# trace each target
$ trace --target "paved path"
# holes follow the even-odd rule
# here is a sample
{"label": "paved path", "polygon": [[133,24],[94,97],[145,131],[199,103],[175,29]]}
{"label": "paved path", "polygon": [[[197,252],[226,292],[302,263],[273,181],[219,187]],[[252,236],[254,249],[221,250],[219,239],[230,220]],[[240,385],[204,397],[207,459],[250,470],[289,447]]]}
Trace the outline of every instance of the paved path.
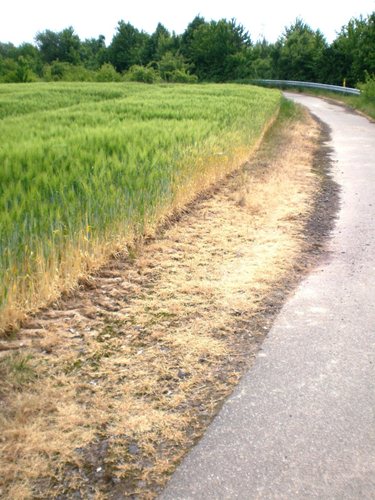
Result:
{"label": "paved path", "polygon": [[226,403],[200,442],[190,453],[175,474],[161,497],[165,499],[302,499],[309,498],[332,499],[375,499],[375,126],[366,119],[316,98],[294,95],[293,99],[304,104],[332,128],[333,170],[335,179],[342,187],[341,198],[342,206],[330,246],[331,256],[302,283],[295,294],[284,307],[265,342],[255,364]]}

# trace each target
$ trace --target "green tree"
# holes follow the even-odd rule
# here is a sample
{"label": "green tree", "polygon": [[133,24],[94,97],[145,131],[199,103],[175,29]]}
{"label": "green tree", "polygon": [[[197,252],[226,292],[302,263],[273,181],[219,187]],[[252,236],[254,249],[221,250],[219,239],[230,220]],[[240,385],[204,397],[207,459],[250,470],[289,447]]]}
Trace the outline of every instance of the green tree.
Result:
{"label": "green tree", "polygon": [[158,61],[168,52],[172,52],[175,45],[175,41],[172,37],[169,31],[159,22],[155,31],[149,38],[147,41],[145,49],[144,58],[145,63],[149,63],[154,61]]}
{"label": "green tree", "polygon": [[191,47],[195,32],[203,25],[207,24],[203,17],[197,15],[187,27],[181,37],[180,42],[180,51],[183,56],[187,59],[191,60],[192,58]]}
{"label": "green tree", "polygon": [[17,64],[15,60],[8,57],[7,58],[0,55],[0,82],[4,83],[17,81],[16,73],[17,69]]}
{"label": "green tree", "polygon": [[375,12],[374,12],[364,20],[358,43],[356,56],[354,60],[353,69],[354,74],[356,75],[357,81],[366,82],[368,74],[375,74]]}
{"label": "green tree", "polygon": [[194,65],[194,70],[200,79],[221,82],[231,80],[238,78],[238,74],[242,64],[245,59],[243,52],[251,46],[251,41],[249,36],[242,25],[237,25],[235,20],[228,21],[223,19],[217,22],[213,20],[209,23],[200,24],[192,33],[189,50],[190,56],[190,60]]}
{"label": "green tree", "polygon": [[37,34],[35,38],[37,46],[39,49],[43,62],[49,64],[56,60],[73,64],[78,64],[80,61],[80,50],[81,42],[78,36],[74,32],[74,28],[70,27],[58,32],[54,32],[50,30],[46,30]]}
{"label": "green tree", "polygon": [[51,63],[57,59],[61,56],[59,45],[59,34],[50,30],[45,30],[44,32],[40,32],[36,34],[35,40],[44,63]]}
{"label": "green tree", "polygon": [[124,21],[120,21],[117,27],[117,31],[113,38],[111,45],[109,47],[109,61],[113,64],[117,71],[121,72],[127,70],[134,65],[142,65],[145,61],[144,56],[145,52],[145,48],[149,38],[149,35],[138,30],[129,23],[125,23]]}
{"label": "green tree", "polygon": [[96,70],[100,68],[104,63],[108,62],[108,51],[105,42],[105,37],[100,34],[98,38],[92,38],[84,40],[81,44],[80,51],[80,56],[81,60],[85,67],[92,70]]}
{"label": "green tree", "polygon": [[16,46],[14,44],[10,43],[4,43],[0,42],[0,56],[3,60],[6,59],[11,59],[15,60],[17,58],[18,54],[18,50]]}
{"label": "green tree", "polygon": [[41,72],[41,63],[38,50],[31,44],[25,43],[16,48],[13,44],[6,44],[0,43],[0,81],[11,82],[28,82],[33,81],[37,78],[36,74]]}
{"label": "green tree", "polygon": [[250,74],[251,78],[268,79],[279,77],[275,72],[273,55],[275,50],[275,46],[269,43],[264,39],[263,39],[256,42],[252,48],[251,53],[251,65]]}
{"label": "green tree", "polygon": [[314,31],[306,24],[301,19],[297,19],[293,25],[286,29],[284,33],[275,46],[273,58],[279,79],[306,81],[320,81],[322,77],[321,72],[321,66],[327,45],[326,41],[323,35],[319,30]]}
{"label": "green tree", "polygon": [[366,18],[351,19],[348,24],[343,27],[337,37],[326,52],[324,60],[324,67],[326,80],[335,84],[342,84],[344,79],[349,86],[354,86],[359,82],[364,82],[366,78],[366,73],[375,73],[375,12]]}

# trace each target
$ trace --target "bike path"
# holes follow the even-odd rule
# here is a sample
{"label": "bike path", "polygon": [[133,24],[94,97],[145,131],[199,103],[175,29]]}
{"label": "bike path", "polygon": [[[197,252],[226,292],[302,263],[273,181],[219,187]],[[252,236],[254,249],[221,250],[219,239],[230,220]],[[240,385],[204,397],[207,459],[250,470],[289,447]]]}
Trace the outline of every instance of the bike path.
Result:
{"label": "bike path", "polygon": [[285,305],[269,333],[253,366],[227,401],[198,444],[190,451],[159,498],[164,499],[299,499],[303,498],[350,499],[375,498],[375,125],[366,118],[318,98],[286,93],[288,97],[306,106],[331,129],[332,175],[341,188],[341,204],[336,225],[329,243],[328,256],[300,285]]}

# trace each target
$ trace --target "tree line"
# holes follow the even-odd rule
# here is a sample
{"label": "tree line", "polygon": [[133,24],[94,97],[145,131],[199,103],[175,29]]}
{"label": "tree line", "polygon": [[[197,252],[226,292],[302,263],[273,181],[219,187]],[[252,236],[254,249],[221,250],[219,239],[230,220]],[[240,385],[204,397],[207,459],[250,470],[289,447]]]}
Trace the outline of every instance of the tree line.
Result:
{"label": "tree line", "polygon": [[330,45],[320,30],[315,31],[300,18],[287,28],[275,43],[270,43],[264,39],[253,42],[244,27],[235,20],[206,21],[202,16],[196,16],[182,34],[172,33],[159,23],[154,33],[149,34],[122,20],[118,23],[116,31],[110,44],[106,46],[105,37],[101,35],[96,38],[81,40],[72,27],[56,32],[49,30],[37,33],[34,44],[26,43],[16,46],[10,43],[0,43],[0,82],[27,82],[39,80],[52,81],[58,80],[77,81],[119,81],[123,79],[142,81],[150,83],[158,81],[183,82],[207,81],[214,82],[243,81],[254,79],[282,79],[319,82],[332,84],[354,86],[375,74],[375,11],[370,16],[351,19],[340,31]]}

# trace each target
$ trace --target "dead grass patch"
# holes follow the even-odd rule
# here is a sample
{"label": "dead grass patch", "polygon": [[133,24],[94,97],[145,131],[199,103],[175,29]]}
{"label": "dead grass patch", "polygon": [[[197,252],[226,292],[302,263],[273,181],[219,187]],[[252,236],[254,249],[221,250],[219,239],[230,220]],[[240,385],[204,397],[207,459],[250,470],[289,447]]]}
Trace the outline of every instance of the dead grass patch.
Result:
{"label": "dead grass patch", "polygon": [[[255,158],[180,215],[177,223],[166,226],[129,258],[119,254],[77,291],[36,316],[10,341],[10,345],[24,344],[23,357],[32,352],[33,377],[15,387],[4,385],[1,395],[0,496],[7,498],[153,498],[186,451],[201,434],[254,356],[272,320],[272,301],[281,303],[285,294],[285,280],[297,275],[307,264],[300,259],[307,247],[305,228],[312,211],[314,198],[321,186],[321,178],[312,171],[313,158],[319,146],[319,125],[304,113],[299,119],[273,130]],[[260,316],[270,318],[269,322],[259,321]]]}

